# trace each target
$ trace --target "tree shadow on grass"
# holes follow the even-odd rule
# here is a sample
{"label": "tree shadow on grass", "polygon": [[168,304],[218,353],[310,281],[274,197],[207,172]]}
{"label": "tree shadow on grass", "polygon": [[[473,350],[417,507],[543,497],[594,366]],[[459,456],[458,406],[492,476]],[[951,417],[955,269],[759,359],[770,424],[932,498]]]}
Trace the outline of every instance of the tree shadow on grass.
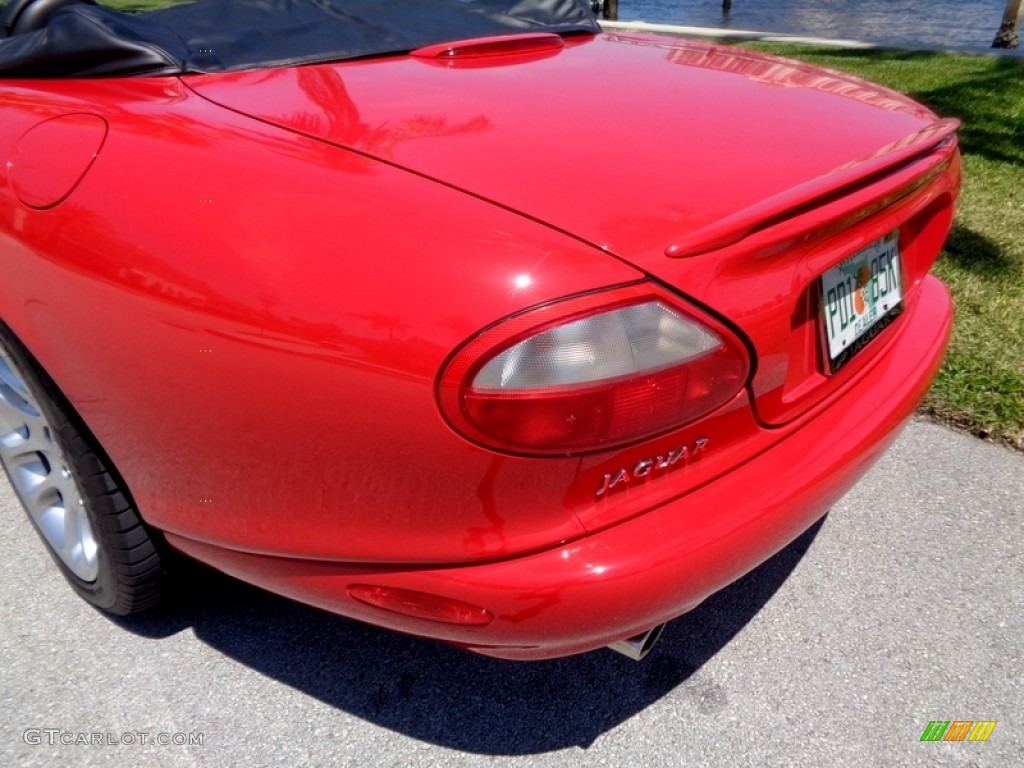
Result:
{"label": "tree shadow on grass", "polygon": [[954,265],[966,271],[987,279],[1002,279],[1016,272],[1016,265],[999,246],[988,238],[962,225],[955,225],[951,231],[944,248],[945,258]]}
{"label": "tree shadow on grass", "polygon": [[592,744],[598,737],[672,692],[709,717],[728,708],[728,691],[703,675],[683,686],[761,610],[803,558],[822,526],[824,517],[784,550],[683,617],[671,622],[658,646],[639,664],[606,649],[552,661],[521,663],[493,660],[438,643],[389,632],[277,597],[206,569],[196,568],[192,577],[194,598],[172,610],[131,619],[114,619],[123,629],[158,640],[191,628],[198,639],[195,652],[215,651],[328,704],[377,725],[429,743],[480,754],[524,755]]}
{"label": "tree shadow on grass", "polygon": [[1024,166],[1024,125],[1019,110],[1007,109],[1005,101],[1018,98],[1024,76],[1024,60],[1007,58],[983,59],[987,65],[983,72],[949,85],[910,92],[912,97],[924,103],[941,115],[957,116],[964,121],[960,131],[961,149],[963,153],[981,156],[994,161]]}

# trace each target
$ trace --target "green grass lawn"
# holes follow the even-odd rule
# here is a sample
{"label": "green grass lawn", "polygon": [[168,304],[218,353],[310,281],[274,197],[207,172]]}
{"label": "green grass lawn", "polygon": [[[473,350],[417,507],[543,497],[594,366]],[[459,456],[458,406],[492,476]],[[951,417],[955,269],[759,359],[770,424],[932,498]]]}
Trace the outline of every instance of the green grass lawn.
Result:
{"label": "green grass lawn", "polygon": [[962,119],[961,142],[964,164],[964,186],[953,231],[934,271],[951,287],[957,311],[952,344],[944,366],[922,409],[936,418],[989,439],[1024,450],[1024,60],[1012,58],[765,44],[750,44],[754,48],[859,75],[913,96],[942,115]]}

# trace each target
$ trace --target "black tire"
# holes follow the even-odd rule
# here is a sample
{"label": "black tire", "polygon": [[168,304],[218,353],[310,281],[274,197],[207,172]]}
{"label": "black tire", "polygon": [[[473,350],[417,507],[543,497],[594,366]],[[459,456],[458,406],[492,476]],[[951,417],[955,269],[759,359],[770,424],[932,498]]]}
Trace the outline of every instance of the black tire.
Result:
{"label": "black tire", "polygon": [[88,602],[109,613],[125,616],[141,612],[157,604],[165,593],[167,554],[161,535],[144,524],[125,485],[114,466],[51,379],[5,325],[0,323],[0,448],[0,458],[11,484],[50,554],[74,590]]}

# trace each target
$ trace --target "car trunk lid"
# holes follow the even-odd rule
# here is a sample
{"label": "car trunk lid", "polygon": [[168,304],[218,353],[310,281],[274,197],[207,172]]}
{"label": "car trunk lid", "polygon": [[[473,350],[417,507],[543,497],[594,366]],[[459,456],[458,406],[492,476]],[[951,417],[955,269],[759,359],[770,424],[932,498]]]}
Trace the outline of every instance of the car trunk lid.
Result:
{"label": "car trunk lid", "polygon": [[[400,57],[187,78],[188,84],[201,95],[228,108],[405,169],[488,200],[570,234],[636,266],[731,321],[750,340],[758,364],[751,384],[760,418],[770,424],[787,422],[857,374],[857,365],[836,378],[821,375],[815,288],[823,271],[892,230],[904,233],[908,294],[930,266],[929,248],[949,221],[929,225],[939,192],[921,193],[922,180],[936,175],[935,147],[946,144],[942,162],[955,163],[952,126],[906,97],[848,76],[754,53],[690,42],[612,35],[566,37],[562,46],[537,38],[502,50],[503,41],[475,41]],[[900,215],[879,218],[878,212],[900,202]]]}

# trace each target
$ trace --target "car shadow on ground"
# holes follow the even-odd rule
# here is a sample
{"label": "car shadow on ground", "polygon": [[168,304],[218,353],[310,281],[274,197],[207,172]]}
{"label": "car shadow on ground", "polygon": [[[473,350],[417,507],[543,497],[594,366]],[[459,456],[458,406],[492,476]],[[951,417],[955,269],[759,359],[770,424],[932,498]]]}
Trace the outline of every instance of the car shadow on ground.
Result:
{"label": "car shadow on ground", "polygon": [[804,556],[824,523],[824,518],[781,552],[688,614],[670,623],[657,647],[639,664],[607,649],[553,661],[515,663],[490,659],[434,642],[386,631],[280,598],[199,566],[189,571],[192,595],[153,615],[115,621],[124,628],[143,637],[165,638],[191,628],[197,639],[195,653],[219,653],[343,711],[414,738],[454,749],[491,755],[524,755],[592,744],[598,737],[668,694],[680,696],[694,713],[713,715],[728,708],[727,692],[713,681],[699,676],[681,690],[679,685],[689,680],[760,611]]}

